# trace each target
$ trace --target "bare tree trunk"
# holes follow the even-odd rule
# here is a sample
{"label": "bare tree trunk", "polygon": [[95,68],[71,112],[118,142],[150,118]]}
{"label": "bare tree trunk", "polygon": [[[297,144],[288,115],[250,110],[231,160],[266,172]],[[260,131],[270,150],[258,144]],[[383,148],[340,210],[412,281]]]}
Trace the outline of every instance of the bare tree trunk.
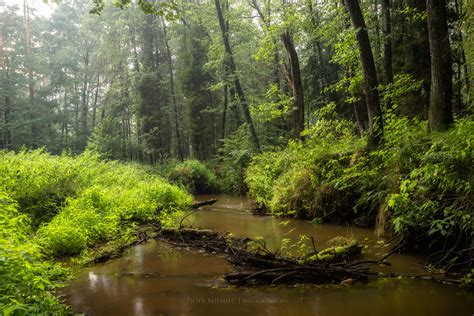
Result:
{"label": "bare tree trunk", "polygon": [[167,56],[168,68],[170,79],[170,84],[172,96],[173,108],[173,116],[175,128],[175,132],[177,145],[177,151],[180,159],[182,162],[184,158],[183,151],[181,141],[181,137],[179,129],[179,114],[177,102],[176,98],[174,78],[173,67],[172,63],[171,52],[167,36],[167,31],[166,24],[164,18],[162,18],[163,33],[165,41],[165,44],[167,52]]}
{"label": "bare tree trunk", "polygon": [[288,29],[284,29],[282,36],[282,40],[289,57],[289,64],[287,68],[288,77],[288,81],[293,93],[293,117],[295,138],[303,139],[301,134],[304,129],[304,97],[298,56],[295,47]]}
{"label": "bare tree trunk", "polygon": [[429,119],[429,126],[431,131],[439,131],[447,129],[453,123],[452,106],[451,102],[452,98],[452,62],[448,31],[446,1],[442,0],[433,1],[427,0],[426,3],[427,9],[429,38],[431,58],[431,83],[430,96]]}
{"label": "bare tree trunk", "polygon": [[345,4],[347,8],[351,18],[353,26],[357,29],[357,37],[364,76],[365,85],[366,105],[368,114],[369,128],[369,132],[368,147],[374,147],[382,143],[383,133],[383,124],[379,96],[377,88],[378,85],[376,69],[366,25],[362,13],[358,0],[345,0]]}
{"label": "bare tree trunk", "polygon": [[89,50],[86,46],[86,51],[83,57],[84,61],[84,72],[82,92],[82,96],[81,119],[81,141],[86,141],[88,136],[88,99],[88,92],[87,94],[89,75],[88,77],[89,63]]}
{"label": "bare tree trunk", "polygon": [[223,92],[224,98],[223,109],[221,127],[221,139],[225,139],[226,131],[226,120],[228,104],[228,87],[227,83],[225,83]]}
{"label": "bare tree trunk", "polygon": [[34,89],[33,74],[31,56],[32,51],[31,48],[31,41],[29,25],[29,8],[27,0],[24,0],[24,21],[26,52],[27,54],[29,59],[27,68],[28,76],[28,82],[30,102],[32,105],[34,101],[34,96],[35,92]]}
{"label": "bare tree trunk", "polygon": [[[464,83],[466,91],[467,98],[466,103],[470,105],[470,81],[467,61],[464,47],[464,43],[463,30],[459,29],[457,33],[458,40],[461,45],[459,45],[458,50],[459,55],[458,58],[458,70],[459,76],[458,83],[460,91],[462,90],[462,83],[461,72],[464,72]],[[463,14],[462,1],[455,0],[455,8],[457,19],[461,19]],[[464,110],[464,105],[461,100],[461,105],[459,108],[460,111]],[[462,99],[461,93],[459,93],[461,99]]]}
{"label": "bare tree trunk", "polygon": [[95,128],[96,124],[97,106],[99,92],[100,80],[100,74],[98,69],[97,76],[96,85],[95,89],[93,107],[92,119],[91,130],[93,131]]}
{"label": "bare tree trunk", "polygon": [[[32,56],[31,41],[29,21],[29,8],[27,0],[24,0],[23,6],[24,16],[23,18],[24,22],[25,36],[26,52],[28,60],[27,64],[28,80],[28,85],[30,104],[31,108],[35,107],[34,106],[35,93],[34,86],[33,76],[32,61]],[[36,141],[37,131],[36,117],[32,113],[32,122],[31,129],[33,140],[34,145]]]}
{"label": "bare tree trunk", "polygon": [[[8,94],[5,94],[4,98],[3,111],[3,115],[4,127],[2,133],[2,148],[8,149],[11,144],[11,132],[9,128],[10,110],[10,98]],[[3,72],[3,79],[6,85],[8,81],[8,64],[7,59],[5,55],[4,48],[3,33],[4,32],[0,31],[0,67]]]}
{"label": "bare tree trunk", "polygon": [[226,59],[229,67],[230,73],[233,77],[235,88],[237,94],[245,117],[250,131],[252,141],[257,152],[260,152],[260,146],[253,122],[250,113],[243,89],[240,81],[236,72],[236,68],[231,48],[228,37],[226,34],[228,32],[223,15],[220,0],[215,0],[215,5],[218,19],[222,35],[224,47],[226,52]]}
{"label": "bare tree trunk", "polygon": [[384,18],[383,21],[384,45],[384,61],[385,79],[386,83],[393,83],[393,78],[392,55],[392,41],[391,18],[391,9],[390,0],[382,0],[382,10]]}
{"label": "bare tree trunk", "polygon": [[[322,52],[322,47],[321,42],[318,38],[315,43],[318,56],[318,61],[320,66],[321,72],[321,77],[323,82],[323,86],[328,86],[330,82],[330,80],[328,76]],[[312,2],[308,1],[307,3],[312,22],[314,26],[314,27],[318,28],[320,26],[319,21],[319,15],[318,11],[314,7]]]}

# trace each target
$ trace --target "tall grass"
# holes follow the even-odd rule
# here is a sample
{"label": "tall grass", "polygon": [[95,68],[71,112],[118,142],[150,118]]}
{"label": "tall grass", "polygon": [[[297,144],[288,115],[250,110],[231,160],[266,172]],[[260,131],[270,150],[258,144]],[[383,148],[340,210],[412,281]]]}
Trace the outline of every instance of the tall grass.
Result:
{"label": "tall grass", "polygon": [[192,198],[188,193],[176,186],[170,184],[160,177],[149,173],[138,165],[99,161],[99,157],[88,152],[76,157],[66,155],[52,156],[41,150],[16,152],[0,152],[0,250],[0,310],[7,310],[22,313],[64,311],[50,292],[58,285],[54,278],[62,270],[48,261],[53,257],[77,255],[86,256],[90,254],[90,249],[99,244],[126,242],[124,236],[134,239],[133,233],[138,224],[156,222],[169,223],[172,215],[190,205]]}

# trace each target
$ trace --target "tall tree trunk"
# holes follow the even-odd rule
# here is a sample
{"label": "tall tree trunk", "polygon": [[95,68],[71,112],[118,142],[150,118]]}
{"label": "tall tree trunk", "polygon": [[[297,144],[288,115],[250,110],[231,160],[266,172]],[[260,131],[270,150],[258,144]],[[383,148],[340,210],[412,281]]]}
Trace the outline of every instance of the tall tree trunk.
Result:
{"label": "tall tree trunk", "polygon": [[345,0],[345,4],[350,15],[354,28],[357,29],[357,38],[362,66],[364,75],[366,101],[366,105],[368,114],[369,128],[369,132],[368,147],[374,147],[378,145],[382,142],[383,134],[383,124],[379,96],[377,88],[378,85],[376,69],[366,25],[362,13],[358,0]]}
{"label": "tall tree trunk", "polygon": [[[28,81],[28,85],[30,104],[30,106],[33,110],[34,106],[35,93],[33,77],[32,60],[31,38],[30,34],[29,15],[29,8],[27,0],[24,0],[23,7],[24,14],[23,18],[24,22],[25,36],[26,54],[28,59],[27,65]],[[31,129],[33,141],[34,146],[36,142],[37,134],[38,130],[36,122],[36,117],[32,112],[32,122]]]}
{"label": "tall tree trunk", "polygon": [[287,68],[288,76],[288,81],[293,93],[293,111],[294,133],[295,138],[303,139],[302,133],[304,129],[304,97],[298,56],[295,47],[288,29],[285,29],[282,34],[282,40],[285,48],[288,54],[289,60],[289,64]]}
{"label": "tall tree trunk", "polygon": [[25,36],[26,52],[29,59],[28,62],[27,70],[28,74],[28,81],[29,93],[30,103],[33,104],[34,102],[34,96],[35,92],[34,89],[33,74],[31,56],[32,51],[31,48],[31,41],[29,23],[29,8],[27,0],[24,0],[24,22]]}
{"label": "tall tree trunk", "polygon": [[[458,66],[458,70],[459,80],[458,78],[459,97],[461,100],[461,105],[458,110],[464,110],[464,104],[470,104],[470,81],[468,67],[469,67],[467,62],[466,57],[464,46],[465,42],[464,41],[463,31],[461,27],[457,32],[457,39],[459,43],[458,50],[458,60],[457,62]],[[455,0],[455,7],[456,17],[458,20],[462,19],[463,14],[462,0]],[[467,100],[463,105],[462,101],[462,94],[461,96],[462,88],[462,79],[464,79],[464,83],[466,91]],[[464,78],[461,78],[461,72],[464,72]]]}
{"label": "tall tree trunk", "polygon": [[240,114],[241,114],[237,106],[236,106],[234,102],[237,98],[236,99],[235,89],[236,88],[232,87],[229,89],[229,93],[231,102],[230,104],[233,111],[235,122],[236,123],[235,130],[237,130],[242,123]]}
{"label": "tall tree trunk", "polygon": [[94,95],[94,100],[92,108],[93,109],[92,118],[91,130],[93,131],[94,130],[96,125],[97,107],[99,91],[100,81],[100,73],[98,69],[97,73],[97,77],[95,90]]}
{"label": "tall tree trunk", "polygon": [[225,139],[226,131],[226,120],[228,104],[228,87],[227,83],[225,83],[223,93],[224,98],[223,107],[222,119],[221,126],[221,138],[222,140]]}
{"label": "tall tree trunk", "polygon": [[[374,13],[373,12],[374,20],[374,29],[373,48],[374,52],[373,53],[375,57],[373,57],[379,59],[377,60],[382,60],[382,54],[381,49],[382,47],[381,32],[380,17],[378,7],[379,3],[378,5],[379,0],[373,0],[372,2],[371,9]],[[383,31],[383,24],[382,26],[382,33]]]}
{"label": "tall tree trunk", "polygon": [[382,0],[382,10],[384,19],[383,20],[384,45],[384,59],[385,83],[393,83],[393,78],[392,55],[392,41],[391,18],[391,9],[390,0]]}
{"label": "tall tree trunk", "polygon": [[163,33],[164,37],[167,54],[167,58],[168,68],[170,80],[170,84],[172,96],[173,108],[173,116],[175,128],[175,133],[177,145],[177,151],[180,159],[182,162],[184,158],[183,151],[181,141],[181,137],[179,129],[179,114],[177,102],[176,98],[174,78],[173,67],[172,63],[171,52],[167,36],[167,31],[166,24],[164,18],[162,18]]}
{"label": "tall tree trunk", "polygon": [[237,94],[246,120],[249,127],[250,132],[252,141],[255,148],[260,153],[260,146],[253,122],[250,113],[245,95],[238,76],[236,72],[236,67],[228,37],[226,34],[228,32],[223,15],[220,0],[215,0],[215,4],[217,15],[218,20],[222,35],[224,47],[226,52],[226,60],[228,64],[230,72],[234,80],[235,90]]}
{"label": "tall tree trunk", "polygon": [[[11,133],[9,128],[10,112],[10,98],[8,94],[9,93],[5,93],[4,99],[3,110],[3,119],[4,125],[2,133],[2,148],[7,149],[10,147],[11,141]],[[5,55],[4,48],[3,33],[4,32],[0,31],[0,67],[3,72],[3,79],[6,85],[8,81],[8,65],[7,58]]]}
{"label": "tall tree trunk", "polygon": [[431,59],[431,84],[430,95],[429,118],[429,126],[431,131],[441,131],[446,129],[453,123],[452,106],[451,102],[452,98],[452,62],[448,31],[446,1],[444,0],[426,0],[428,23],[428,28]]}
{"label": "tall tree trunk", "polygon": [[[315,44],[317,52],[319,65],[320,65],[321,73],[321,78],[323,82],[323,87],[325,87],[329,85],[330,81],[326,70],[326,66],[324,61],[324,57],[322,51],[322,45],[320,40],[316,38]],[[320,26],[319,19],[319,15],[318,11],[314,7],[312,2],[308,1],[307,3],[312,23],[315,28],[319,28]]]}
{"label": "tall tree trunk", "polygon": [[[427,119],[429,106],[430,76],[431,68],[430,58],[428,32],[426,19],[403,19],[397,21],[401,28],[398,34],[404,39],[397,39],[398,44],[391,47],[398,55],[403,56],[403,61],[402,72],[412,75],[415,80],[422,80],[422,93],[419,91],[410,92],[403,96],[400,103],[400,111],[402,115]],[[426,12],[426,0],[406,0],[404,1],[392,1],[392,6],[397,8],[397,10],[402,10],[407,7],[418,15],[424,15]]]}
{"label": "tall tree trunk", "polygon": [[81,117],[81,142],[85,143],[87,139],[88,135],[88,87],[89,81],[88,83],[89,78],[88,74],[89,68],[89,50],[86,46],[86,51],[83,57],[84,61],[84,72],[82,92],[82,96]]}
{"label": "tall tree trunk", "polygon": [[68,133],[68,113],[67,104],[68,106],[67,99],[67,87],[64,91],[64,100],[62,114],[61,120],[62,118],[61,131],[61,137],[63,144],[66,144]]}

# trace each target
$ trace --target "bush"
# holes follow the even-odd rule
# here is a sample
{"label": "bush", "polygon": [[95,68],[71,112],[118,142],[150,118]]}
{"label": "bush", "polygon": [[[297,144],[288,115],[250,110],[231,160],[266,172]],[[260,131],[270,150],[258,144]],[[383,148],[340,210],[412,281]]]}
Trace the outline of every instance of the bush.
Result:
{"label": "bush", "polygon": [[64,279],[66,275],[66,271],[58,265],[45,261],[37,244],[31,241],[29,227],[28,218],[17,211],[18,204],[0,189],[0,310],[7,315],[27,315],[43,313],[48,314],[66,314],[65,308],[51,292],[61,285],[59,280]]}
{"label": "bush", "polygon": [[[422,247],[427,244],[431,247],[445,249],[434,260],[439,261],[452,267],[461,259],[465,259],[472,255],[472,247],[474,232],[474,219],[472,206],[474,202],[472,186],[474,182],[474,120],[458,120],[456,128],[444,133],[435,134],[431,137],[430,142],[414,152],[414,159],[419,163],[402,177],[397,192],[390,195],[389,204],[394,216],[393,222],[395,230],[407,239],[425,239],[418,242],[418,246]],[[466,249],[461,252],[455,252],[460,249]]]}
{"label": "bush", "polygon": [[218,187],[216,175],[203,163],[197,160],[187,160],[183,162],[176,164],[168,175],[168,178],[175,183],[186,187],[191,193],[196,194],[215,193],[218,191]]}
{"label": "bush", "polygon": [[[335,188],[334,179],[338,178],[343,171],[349,164],[350,156],[362,145],[353,132],[354,128],[351,122],[334,116],[334,103],[316,113],[317,121],[310,129],[305,131],[306,140],[304,143],[297,141],[290,142],[287,147],[279,151],[263,153],[254,157],[248,168],[245,180],[249,188],[249,194],[259,205],[267,208],[276,215],[295,215],[301,218],[326,217],[335,212],[328,211],[326,202],[329,193],[333,193],[334,200],[342,201],[344,193]],[[347,205],[343,204],[338,210],[347,212]]]}
{"label": "bush", "polygon": [[234,194],[243,194],[248,190],[244,181],[245,175],[245,171],[254,153],[254,147],[249,137],[248,126],[244,124],[233,133],[226,138],[222,140],[223,144],[219,151],[221,158],[217,172],[219,176],[219,186],[223,192]]}

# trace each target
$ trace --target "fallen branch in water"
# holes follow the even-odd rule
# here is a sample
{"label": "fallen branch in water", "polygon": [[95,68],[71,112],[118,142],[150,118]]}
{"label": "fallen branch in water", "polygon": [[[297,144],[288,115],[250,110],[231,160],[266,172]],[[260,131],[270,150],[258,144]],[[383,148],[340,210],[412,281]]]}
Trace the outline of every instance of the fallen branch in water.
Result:
{"label": "fallen branch in water", "polygon": [[201,207],[204,206],[211,205],[218,201],[216,200],[218,199],[211,199],[207,200],[198,202],[193,202],[191,206],[194,210],[195,209],[194,211],[190,212],[181,218],[179,225],[179,229],[181,229],[183,227],[183,223],[186,218],[200,210]]}
{"label": "fallen branch in water", "polygon": [[217,199],[207,199],[209,200],[199,201],[194,201],[191,206],[194,209],[204,206],[211,205],[217,202]]}
{"label": "fallen branch in water", "polygon": [[[350,266],[351,258],[360,252],[361,247],[356,244],[327,248],[309,257],[286,257],[273,253],[262,244],[257,241],[247,238],[238,238],[225,234],[217,233],[211,230],[203,230],[188,228],[180,229],[162,229],[158,238],[174,245],[226,255],[227,260],[242,270],[224,275],[224,278],[227,282],[240,285],[245,284],[257,285],[262,284],[282,284],[309,283],[313,284],[340,283],[350,279],[354,281],[365,280],[371,277],[375,277],[379,274],[370,270],[368,264],[360,264],[355,267]],[[258,245],[257,250],[254,245]],[[323,255],[318,257],[318,253]]]}

